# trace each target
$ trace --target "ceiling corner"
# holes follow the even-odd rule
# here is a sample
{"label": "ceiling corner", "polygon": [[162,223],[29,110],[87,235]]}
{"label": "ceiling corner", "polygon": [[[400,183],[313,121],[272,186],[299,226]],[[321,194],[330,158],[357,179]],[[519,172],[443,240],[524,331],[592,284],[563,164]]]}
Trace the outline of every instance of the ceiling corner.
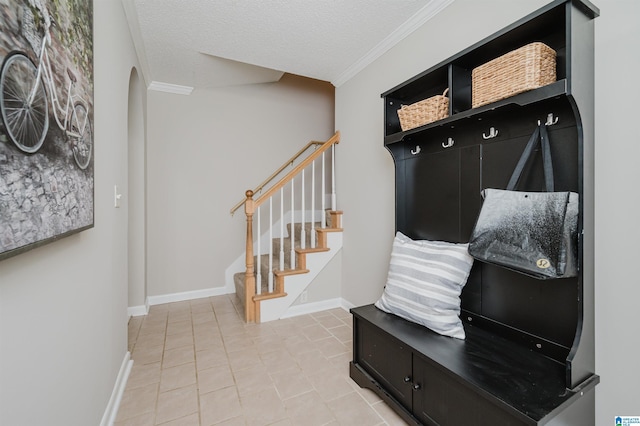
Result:
{"label": "ceiling corner", "polygon": [[331,82],[336,88],[345,83],[389,50],[411,34],[455,1],[456,0],[431,0],[431,1],[383,40],[379,43],[362,57],[356,61],[335,79]]}
{"label": "ceiling corner", "polygon": [[151,80],[150,69],[144,47],[144,40],[140,30],[138,16],[134,1],[130,0],[122,0],[121,2],[123,6],[129,29],[138,61],[140,65],[142,78],[146,85]]}

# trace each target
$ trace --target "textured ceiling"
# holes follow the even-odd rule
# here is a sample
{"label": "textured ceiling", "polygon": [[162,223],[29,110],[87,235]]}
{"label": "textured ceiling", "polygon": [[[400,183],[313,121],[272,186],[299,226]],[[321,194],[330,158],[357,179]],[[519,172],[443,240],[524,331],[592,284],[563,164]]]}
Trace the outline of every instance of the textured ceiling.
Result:
{"label": "textured ceiling", "polygon": [[122,0],[146,81],[149,85],[182,86],[189,88],[202,88],[275,81],[285,72],[340,84],[348,79],[363,67],[452,2],[454,0]]}

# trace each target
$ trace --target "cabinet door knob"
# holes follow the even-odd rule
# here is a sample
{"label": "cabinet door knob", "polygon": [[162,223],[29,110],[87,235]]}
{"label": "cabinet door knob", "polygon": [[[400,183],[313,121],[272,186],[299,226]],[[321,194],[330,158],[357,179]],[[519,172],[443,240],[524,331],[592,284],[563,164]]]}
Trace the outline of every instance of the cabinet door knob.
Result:
{"label": "cabinet door knob", "polygon": [[405,376],[407,377],[404,377],[403,381],[406,383],[410,382],[411,381],[411,377],[409,376]]}
{"label": "cabinet door knob", "polygon": [[421,389],[421,385],[417,383],[413,385],[413,389],[416,390],[416,391]]}

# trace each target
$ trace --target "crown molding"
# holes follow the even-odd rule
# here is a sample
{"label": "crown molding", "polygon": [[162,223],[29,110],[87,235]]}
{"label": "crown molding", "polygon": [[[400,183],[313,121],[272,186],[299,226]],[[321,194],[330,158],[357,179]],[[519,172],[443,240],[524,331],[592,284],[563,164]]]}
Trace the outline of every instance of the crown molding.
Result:
{"label": "crown molding", "polygon": [[337,88],[349,80],[393,47],[423,25],[448,6],[454,2],[454,0],[433,0],[415,14],[362,57],[349,67],[334,80],[331,83]]}
{"label": "crown molding", "polygon": [[189,86],[185,86],[167,83],[155,81],[153,81],[148,85],[148,90],[151,90],[164,92],[183,95],[190,95],[194,88]]}

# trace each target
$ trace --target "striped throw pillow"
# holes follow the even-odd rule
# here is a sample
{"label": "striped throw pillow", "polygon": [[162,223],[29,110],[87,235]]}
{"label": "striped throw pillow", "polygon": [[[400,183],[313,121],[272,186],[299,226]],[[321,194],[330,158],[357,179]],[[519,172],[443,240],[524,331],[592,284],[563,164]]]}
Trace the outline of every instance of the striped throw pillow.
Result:
{"label": "striped throw pillow", "polygon": [[460,295],[469,275],[474,260],[467,252],[468,244],[421,240],[413,240],[398,231],[393,243],[387,282],[381,298],[375,303],[376,307],[384,311],[425,326],[440,334],[461,339],[465,339],[465,332],[459,317],[460,311]]}

